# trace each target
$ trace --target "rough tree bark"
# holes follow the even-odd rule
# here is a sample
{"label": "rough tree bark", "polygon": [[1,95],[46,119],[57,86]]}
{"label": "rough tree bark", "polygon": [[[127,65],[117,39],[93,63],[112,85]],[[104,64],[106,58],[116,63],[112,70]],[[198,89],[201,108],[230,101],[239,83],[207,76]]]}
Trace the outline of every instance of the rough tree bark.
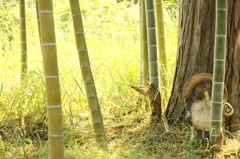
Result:
{"label": "rough tree bark", "polygon": [[231,131],[235,131],[240,129],[240,0],[228,0],[228,18],[227,39],[227,47],[226,66],[226,70],[225,83],[226,83],[229,94],[229,103],[231,103],[235,111],[233,115],[227,119],[225,124],[231,127],[229,127]]}
{"label": "rough tree bark", "polygon": [[[188,0],[179,0],[179,31],[177,59],[174,79],[171,98],[170,98],[166,113],[167,119],[183,119],[184,111],[184,104],[182,94],[184,85],[190,77],[198,73],[213,73],[214,38],[215,28],[215,1],[203,0],[196,0],[192,1]],[[231,126],[230,130],[234,131],[239,129],[239,117],[240,107],[238,107],[240,100],[240,77],[239,79],[240,71],[240,0],[228,0],[228,13],[227,46],[226,69],[225,83],[228,89],[229,95],[229,103],[231,103],[235,111],[234,115],[226,120],[226,126]],[[169,120],[171,125],[175,120]]]}

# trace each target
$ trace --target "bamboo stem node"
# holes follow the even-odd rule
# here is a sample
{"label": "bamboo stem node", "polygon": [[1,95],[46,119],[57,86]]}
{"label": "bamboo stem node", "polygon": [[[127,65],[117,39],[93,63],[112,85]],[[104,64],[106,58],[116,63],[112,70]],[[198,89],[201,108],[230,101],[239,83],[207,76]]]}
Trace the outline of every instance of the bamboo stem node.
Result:
{"label": "bamboo stem node", "polygon": [[39,11],[39,13],[52,13],[54,11],[50,10],[43,10]]}
{"label": "bamboo stem node", "polygon": [[222,8],[216,8],[216,10],[221,10],[226,11],[228,9]]}
{"label": "bamboo stem node", "polygon": [[223,120],[221,120],[209,120],[213,122],[219,122]]}
{"label": "bamboo stem node", "polygon": [[225,62],[225,59],[214,59],[214,61]]}
{"label": "bamboo stem node", "polygon": [[79,16],[82,14],[73,14],[72,17],[80,15]]}
{"label": "bamboo stem node", "polygon": [[84,32],[75,32],[75,35],[80,34],[84,34]]}
{"label": "bamboo stem node", "polygon": [[[154,62],[149,62],[152,63],[159,63],[156,61],[152,61]],[[156,78],[155,76],[154,78]]]}
{"label": "bamboo stem node", "polygon": [[89,65],[84,65],[86,66],[81,66],[81,68],[86,68],[91,66]]}
{"label": "bamboo stem node", "polygon": [[154,9],[151,9],[146,11],[149,12],[153,11],[154,13]]}
{"label": "bamboo stem node", "polygon": [[214,36],[219,37],[226,37],[226,35],[222,34],[217,34]]}
{"label": "bamboo stem node", "polygon": [[61,108],[61,105],[50,105],[52,106],[47,106],[47,108]]}
{"label": "bamboo stem node", "polygon": [[78,50],[78,52],[85,51],[87,51],[87,49],[80,49],[82,50]]}
{"label": "bamboo stem node", "polygon": [[211,82],[214,84],[220,85],[224,84],[224,82]]}
{"label": "bamboo stem node", "polygon": [[52,46],[56,45],[56,43],[42,43],[42,46]]}
{"label": "bamboo stem node", "polygon": [[52,79],[55,78],[59,78],[59,76],[45,76],[45,78],[51,79],[52,77]]}
{"label": "bamboo stem node", "polygon": [[49,137],[63,137],[65,135],[61,134],[48,134]]}
{"label": "bamboo stem node", "polygon": [[152,28],[148,28],[148,30],[156,29],[156,27],[150,27]]}
{"label": "bamboo stem node", "polygon": [[212,103],[218,104],[222,104],[222,102],[212,101]]}

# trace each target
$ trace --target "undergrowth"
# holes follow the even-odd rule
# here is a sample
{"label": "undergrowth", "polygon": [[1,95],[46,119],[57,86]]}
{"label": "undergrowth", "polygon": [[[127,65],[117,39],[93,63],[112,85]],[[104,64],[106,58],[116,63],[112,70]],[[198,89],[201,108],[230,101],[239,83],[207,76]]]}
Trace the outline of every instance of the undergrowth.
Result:
{"label": "undergrowth", "polygon": [[[88,49],[94,78],[101,107],[108,139],[109,152],[99,150],[96,145],[84,88],[79,65],[68,1],[61,0],[54,4],[54,12],[61,91],[63,115],[65,158],[72,159],[78,159],[82,158],[93,159],[98,158],[105,159],[127,158],[131,159],[146,158],[184,158],[189,159],[202,157],[209,158],[209,147],[199,145],[197,140],[189,141],[189,129],[186,125],[170,126],[170,133],[166,132],[162,122],[158,122],[151,118],[151,111],[137,104],[138,94],[131,89],[131,85],[138,85],[140,60],[139,27],[139,9],[137,5],[131,7],[126,3],[117,3],[113,0],[105,1],[80,0]],[[39,41],[34,1],[26,0],[27,8],[28,65],[27,86],[23,87],[20,78],[20,35],[18,15],[18,1],[0,1],[0,25],[1,29],[0,36],[0,53],[1,59],[0,70],[0,154],[5,158],[48,158],[47,126],[46,107],[45,84],[43,75],[41,51]],[[177,47],[177,4],[164,1],[164,14],[166,30],[166,49],[168,61],[168,78],[167,97],[169,97],[174,73]],[[237,157],[240,139],[240,134],[231,134],[222,152],[218,154],[219,158],[227,157],[231,158]]]}

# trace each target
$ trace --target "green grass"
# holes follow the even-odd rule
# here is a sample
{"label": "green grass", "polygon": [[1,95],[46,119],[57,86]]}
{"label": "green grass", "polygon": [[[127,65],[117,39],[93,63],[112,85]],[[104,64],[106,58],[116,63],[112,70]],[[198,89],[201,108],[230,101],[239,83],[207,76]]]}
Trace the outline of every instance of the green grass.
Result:
{"label": "green grass", "polygon": [[[131,85],[138,85],[140,48],[139,39],[139,6],[128,8],[126,3],[117,4],[114,0],[104,1],[80,0],[84,23],[86,38],[94,77],[105,125],[107,129],[109,152],[99,150],[96,145],[83,83],[79,66],[68,1],[61,0],[54,4],[56,36],[63,111],[65,158],[72,159],[84,158],[89,159],[113,159],[164,158],[199,158],[199,151],[209,152],[208,148],[199,146],[193,141],[188,141],[189,131],[186,126],[170,127],[171,133],[165,133],[163,122],[152,122],[150,116],[151,112],[137,105],[138,93],[131,89]],[[0,69],[0,154],[6,158],[48,158],[47,128],[45,88],[45,83],[43,75],[41,51],[38,36],[35,8],[33,1],[27,0],[28,67],[27,86],[22,88],[20,78],[20,36],[18,16],[18,3],[14,1],[0,1],[0,54],[1,58]],[[168,73],[169,88],[165,89],[169,98],[174,73],[177,47],[177,12],[176,3],[164,2],[164,11],[167,41],[166,49],[168,58]],[[226,151],[232,156],[238,153],[239,134],[235,134],[234,140],[228,140],[237,145]]]}

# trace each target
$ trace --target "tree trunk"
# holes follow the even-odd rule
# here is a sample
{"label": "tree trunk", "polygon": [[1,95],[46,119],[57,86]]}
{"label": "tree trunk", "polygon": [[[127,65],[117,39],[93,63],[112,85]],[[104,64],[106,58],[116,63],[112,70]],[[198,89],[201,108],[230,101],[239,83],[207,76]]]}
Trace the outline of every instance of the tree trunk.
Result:
{"label": "tree trunk", "polygon": [[228,0],[228,13],[227,40],[227,45],[226,68],[225,70],[226,74],[225,79],[225,83],[226,83],[229,95],[229,103],[233,106],[234,112],[234,114],[227,119],[225,124],[231,128],[228,130],[235,131],[240,129],[239,121],[240,119],[240,105],[239,107],[240,99],[240,0],[234,0],[236,1]]}
{"label": "tree trunk", "polygon": [[173,85],[172,92],[167,109],[167,118],[174,118],[181,119],[184,109],[184,103],[182,94],[184,85],[189,78],[195,74],[205,72],[212,73],[213,69],[214,33],[215,29],[214,25],[215,17],[215,1],[203,0],[179,0],[179,30],[178,47],[176,67]]}
{"label": "tree trunk", "polygon": [[[174,119],[183,119],[184,111],[184,103],[182,95],[184,85],[190,77],[198,73],[213,73],[214,38],[215,28],[215,1],[203,0],[196,0],[192,1],[188,0],[179,0],[179,30],[178,47],[176,67],[173,85],[172,92],[166,112],[166,115],[169,120],[170,124],[173,124]],[[228,0],[228,11],[227,46],[225,83],[228,89],[229,95],[229,102],[233,107],[235,112],[233,116],[226,120],[227,121],[226,126],[232,125],[230,130],[239,130],[239,111],[238,103],[240,103],[240,86],[239,82],[240,66],[239,62],[240,60],[240,15],[239,11],[240,7],[240,0],[232,1]]]}

